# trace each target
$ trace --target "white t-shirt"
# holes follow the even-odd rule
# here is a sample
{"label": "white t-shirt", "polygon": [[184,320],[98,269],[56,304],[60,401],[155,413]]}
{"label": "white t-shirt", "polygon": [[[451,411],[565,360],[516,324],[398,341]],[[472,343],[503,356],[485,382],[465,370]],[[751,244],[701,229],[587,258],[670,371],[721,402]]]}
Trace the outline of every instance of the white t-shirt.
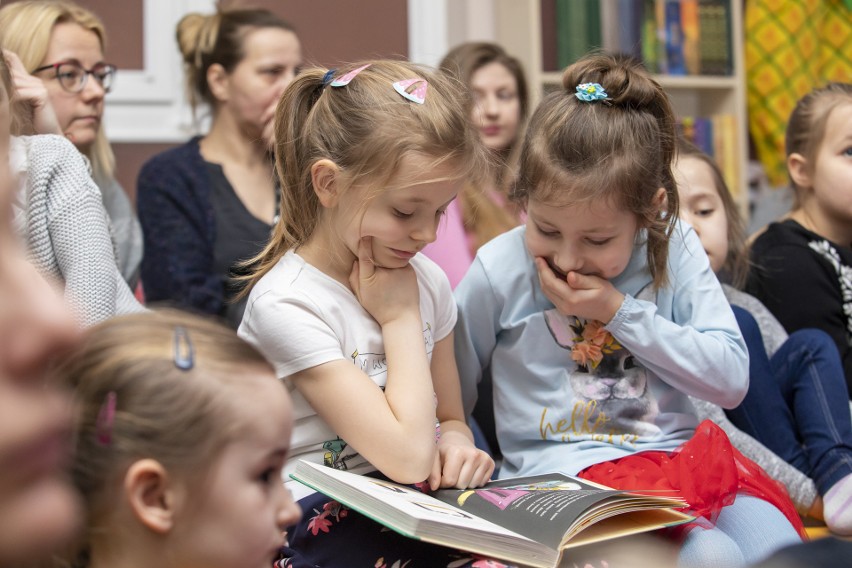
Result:
{"label": "white t-shirt", "polygon": [[[312,493],[311,489],[288,478],[297,460],[302,459],[361,474],[374,471],[374,467],[336,435],[294,387],[288,377],[294,373],[335,360],[348,360],[359,367],[380,387],[386,386],[387,370],[381,327],[360,304],[350,289],[308,263],[294,251],[289,251],[252,289],[238,334],[257,348],[273,363],[277,375],[285,381],[293,400],[295,425],[291,441],[289,458],[284,470],[286,484],[297,500]],[[435,343],[448,336],[455,326],[457,312],[449,282],[444,272],[431,259],[419,254],[410,261],[418,280],[423,335],[429,361]],[[423,404],[434,404],[431,399]]]}

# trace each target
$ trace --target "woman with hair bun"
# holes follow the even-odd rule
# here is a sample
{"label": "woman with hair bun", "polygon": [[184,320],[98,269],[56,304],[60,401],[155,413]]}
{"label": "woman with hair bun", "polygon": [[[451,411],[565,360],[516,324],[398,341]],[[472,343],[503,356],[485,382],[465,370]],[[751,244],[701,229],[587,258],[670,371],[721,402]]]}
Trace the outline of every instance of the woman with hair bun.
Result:
{"label": "woman with hair bun", "polygon": [[220,9],[212,14],[189,13],[179,23],[175,34],[183,57],[188,94],[194,111],[203,103],[209,110],[212,124],[206,135],[194,137],[185,144],[155,156],[142,167],[137,182],[139,213],[145,236],[145,254],[141,269],[147,300],[220,316],[235,328],[240,322],[244,304],[230,302],[237,290],[231,279],[239,263],[256,255],[267,242],[278,208],[278,195],[270,150],[274,109],[285,87],[293,80],[302,61],[300,42],[292,27],[270,11],[262,9]]}

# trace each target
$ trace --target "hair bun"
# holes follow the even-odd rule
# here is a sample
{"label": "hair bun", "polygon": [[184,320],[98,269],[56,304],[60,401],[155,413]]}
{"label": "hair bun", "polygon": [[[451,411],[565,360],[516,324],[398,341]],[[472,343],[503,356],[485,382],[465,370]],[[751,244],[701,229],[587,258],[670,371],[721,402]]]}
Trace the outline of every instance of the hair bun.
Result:
{"label": "hair bun", "polygon": [[658,101],[659,86],[648,77],[641,61],[634,57],[622,54],[615,55],[600,53],[585,57],[564,70],[562,81],[563,88],[569,96],[574,97],[577,86],[583,83],[600,83],[607,93],[607,100],[612,104],[618,106],[628,106],[638,109],[643,109],[649,106],[656,106]]}
{"label": "hair bun", "polygon": [[211,51],[215,44],[220,16],[218,11],[214,14],[208,15],[197,13],[190,13],[186,15],[179,21],[176,31],[176,40],[185,63],[201,68],[201,54]]}

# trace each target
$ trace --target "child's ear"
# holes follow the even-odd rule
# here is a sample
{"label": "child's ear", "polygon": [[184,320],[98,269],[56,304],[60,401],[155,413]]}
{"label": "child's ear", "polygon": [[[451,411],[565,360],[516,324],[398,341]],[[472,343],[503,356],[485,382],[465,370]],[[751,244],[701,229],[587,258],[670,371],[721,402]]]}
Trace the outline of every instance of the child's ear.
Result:
{"label": "child's ear", "polygon": [[340,184],[338,178],[341,169],[332,161],[328,159],[320,159],[311,166],[311,175],[313,188],[323,207],[327,208],[332,207],[336,204],[339,197]]}
{"label": "child's ear", "polygon": [[804,156],[798,153],[791,153],[787,158],[787,168],[791,178],[797,187],[806,188],[811,186],[811,177],[807,162]]}
{"label": "child's ear", "polygon": [[663,212],[667,210],[668,206],[668,200],[667,193],[665,188],[660,187],[654,195],[653,199],[653,203],[656,208],[658,212]]}
{"label": "child's ear", "polygon": [[211,93],[218,100],[224,102],[228,100],[229,96],[228,92],[229,80],[229,76],[221,64],[216,63],[209,66],[206,75],[207,83]]}
{"label": "child's ear", "polygon": [[164,534],[170,531],[174,524],[174,519],[179,499],[178,489],[165,468],[160,462],[150,459],[143,459],[135,462],[128,468],[124,480],[124,490],[132,511],[138,520],[145,526],[156,533]]}

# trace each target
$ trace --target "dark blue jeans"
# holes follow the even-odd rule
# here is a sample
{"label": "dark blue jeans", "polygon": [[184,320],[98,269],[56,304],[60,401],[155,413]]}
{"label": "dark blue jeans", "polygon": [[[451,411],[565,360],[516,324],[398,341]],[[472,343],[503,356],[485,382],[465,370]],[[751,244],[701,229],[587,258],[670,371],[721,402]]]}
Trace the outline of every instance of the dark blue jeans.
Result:
{"label": "dark blue jeans", "polygon": [[849,395],[839,354],[833,340],[822,330],[806,329],[793,332],[770,359],[766,353],[758,324],[749,312],[737,306],[732,306],[749,351],[750,384],[746,398],[736,409],[726,410],[727,417],[739,428],[759,441],[783,459],[813,479],[821,495],[843,477],[852,473],[852,422],[850,418]]}

